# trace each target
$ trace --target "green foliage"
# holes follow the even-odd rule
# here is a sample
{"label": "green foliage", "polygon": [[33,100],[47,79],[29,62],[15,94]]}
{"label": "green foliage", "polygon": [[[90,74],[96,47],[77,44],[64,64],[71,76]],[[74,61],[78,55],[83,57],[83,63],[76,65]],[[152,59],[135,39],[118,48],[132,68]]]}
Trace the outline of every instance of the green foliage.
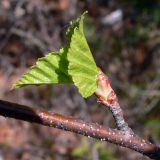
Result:
{"label": "green foliage", "polygon": [[96,141],[98,142],[96,142],[91,146],[90,147],[89,143],[86,143],[78,145],[72,152],[72,156],[76,157],[76,159],[85,159],[89,160],[94,158],[92,158],[93,154],[92,156],[92,151],[91,151],[93,148],[97,150],[99,157],[100,160],[115,160],[116,158],[116,154],[115,156],[114,150],[113,150],[109,148],[105,148],[107,147],[103,145],[103,143]]}
{"label": "green foliage", "polygon": [[98,71],[97,67],[93,58],[91,52],[84,35],[83,28],[83,23],[85,12],[81,17],[76,20],[71,22],[66,34],[69,41],[68,45],[58,51],[49,53],[49,54],[44,57],[40,58],[36,63],[28,72],[24,74],[20,80],[16,81],[16,82],[13,86],[13,88],[18,88],[29,85],[51,84],[56,83],[72,83],[76,85],[79,91],[82,95],[83,97],[87,97],[93,94],[95,91],[97,87],[96,80],[96,78]]}
{"label": "green foliage", "polygon": [[106,148],[108,149],[104,148],[100,150],[100,159],[103,160],[117,160],[115,158],[114,151],[108,148]]}
{"label": "green foliage", "polygon": [[108,149],[105,145],[104,147],[103,144],[99,142],[97,142],[96,141],[95,146],[99,153],[99,159],[102,160],[115,160],[116,159],[115,156],[116,158],[114,150],[108,147]]}
{"label": "green foliage", "polygon": [[160,122],[160,118],[158,116],[157,118],[153,117],[150,117],[146,120],[144,120],[145,122],[146,127],[147,125],[146,130],[152,130],[152,136],[158,139],[160,138],[160,127],[159,126]]}
{"label": "green foliage", "polygon": [[74,149],[72,152],[72,156],[79,158],[82,158],[87,156],[89,152],[89,145],[85,144],[82,144],[80,145],[75,148]]}
{"label": "green foliage", "polygon": [[78,24],[74,29],[74,30],[73,34],[71,38],[70,47],[68,52],[69,68],[68,72],[71,75],[75,85],[78,87],[79,91],[84,97],[88,97],[88,95],[90,95],[94,93],[97,87],[96,84],[96,78],[98,71],[95,63],[88,45],[86,39],[84,35],[83,28],[83,22],[84,16],[81,16],[81,17]]}
{"label": "green foliage", "polygon": [[71,78],[68,74],[68,62],[66,59],[66,55],[68,51],[68,49],[66,48],[62,49],[58,52],[54,52],[50,53],[46,56],[42,58],[38,59],[38,60],[36,63],[36,65],[32,66],[30,70],[22,76],[22,78],[16,82],[13,86],[13,88],[17,88],[32,84],[37,85],[43,84],[62,83],[72,83],[72,79]]}

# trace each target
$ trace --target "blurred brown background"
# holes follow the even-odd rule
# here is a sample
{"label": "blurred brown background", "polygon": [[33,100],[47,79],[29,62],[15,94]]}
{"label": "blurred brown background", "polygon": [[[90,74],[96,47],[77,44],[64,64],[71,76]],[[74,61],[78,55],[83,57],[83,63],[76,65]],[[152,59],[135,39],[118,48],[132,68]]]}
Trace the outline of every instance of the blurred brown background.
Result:
{"label": "blurred brown background", "polygon": [[[0,0],[0,99],[16,102],[34,107],[41,108],[54,112],[73,116],[90,122],[94,122],[111,127],[115,127],[113,119],[109,111],[104,107],[98,104],[94,96],[84,100],[79,94],[74,86],[66,85],[41,86],[37,87],[31,86],[13,91],[10,91],[11,84],[23,74],[30,66],[34,64],[37,58],[44,56],[48,52],[57,50],[66,43],[65,32],[70,20],[77,17],[86,10],[90,11],[85,21],[85,33],[92,52],[98,66],[100,66],[109,77],[112,85],[118,95],[126,120],[136,133],[156,144],[160,144],[160,45],[160,1],[156,0],[127,0],[97,0],[93,1],[89,0]],[[0,117],[0,160],[78,160],[113,160],[117,159],[122,160],[148,159],[133,151],[104,142],[91,139],[68,132],[15,120]]]}

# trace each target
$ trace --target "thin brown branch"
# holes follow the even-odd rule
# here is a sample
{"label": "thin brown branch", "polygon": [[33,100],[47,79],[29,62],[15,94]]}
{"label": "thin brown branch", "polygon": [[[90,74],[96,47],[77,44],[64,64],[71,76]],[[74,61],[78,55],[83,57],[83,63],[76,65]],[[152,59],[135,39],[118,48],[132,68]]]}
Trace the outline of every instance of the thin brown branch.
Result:
{"label": "thin brown branch", "polygon": [[125,147],[129,148],[145,155],[151,158],[159,160],[160,156],[160,148],[150,143],[139,137],[134,134],[126,134],[126,132],[114,129],[107,128],[97,124],[91,123],[87,123],[81,120],[77,120],[71,117],[64,116],[59,114],[55,114],[39,110],[40,109],[35,109],[25,106],[13,103],[0,100],[0,115],[11,118],[13,118],[26,121],[28,122],[32,122],[47,126],[53,127],[77,133],[86,136],[91,137],[119,145]]}
{"label": "thin brown branch", "polygon": [[97,76],[97,84],[98,86],[96,91],[95,94],[98,98],[99,101],[106,106],[107,106],[112,113],[113,116],[115,120],[115,122],[119,130],[127,132],[131,134],[133,134],[133,132],[131,128],[128,125],[123,116],[123,112],[119,104],[118,99],[115,92],[114,91],[111,86],[108,78],[99,68],[99,74]]}

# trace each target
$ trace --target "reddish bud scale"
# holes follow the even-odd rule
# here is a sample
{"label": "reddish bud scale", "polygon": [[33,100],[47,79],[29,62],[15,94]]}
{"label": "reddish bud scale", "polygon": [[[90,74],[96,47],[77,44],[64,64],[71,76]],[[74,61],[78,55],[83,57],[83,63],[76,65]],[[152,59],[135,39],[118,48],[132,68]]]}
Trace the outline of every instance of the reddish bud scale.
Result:
{"label": "reddish bud scale", "polygon": [[117,124],[118,129],[126,132],[131,133],[133,134],[132,130],[129,128],[127,123],[126,123],[124,119],[122,110],[120,106],[116,95],[110,84],[108,77],[99,69],[99,72],[97,76],[97,89],[95,93],[95,94],[100,102],[108,107],[110,111],[111,111],[113,116],[115,120],[116,126]]}
{"label": "reddish bud scale", "polygon": [[117,98],[115,93],[111,87],[108,77],[99,69],[99,72],[97,76],[97,89],[95,93],[98,98],[101,102],[102,103],[108,106],[113,106],[116,102],[117,104]]}

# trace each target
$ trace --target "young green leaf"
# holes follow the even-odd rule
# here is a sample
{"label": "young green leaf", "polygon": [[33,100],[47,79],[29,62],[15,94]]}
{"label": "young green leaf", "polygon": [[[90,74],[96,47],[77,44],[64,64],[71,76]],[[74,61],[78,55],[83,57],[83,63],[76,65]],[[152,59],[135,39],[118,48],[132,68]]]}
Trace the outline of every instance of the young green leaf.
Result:
{"label": "young green leaf", "polygon": [[12,88],[18,88],[23,87],[29,85],[37,85],[44,84],[63,83],[73,83],[71,76],[69,76],[68,71],[68,62],[66,57],[68,52],[68,47],[61,48],[59,52],[52,52],[45,56],[45,57],[38,59],[38,62],[37,60],[36,65],[32,66],[30,70],[23,75],[20,80],[16,81]]}
{"label": "young green leaf", "polygon": [[68,57],[69,65],[69,69],[68,71],[69,73],[72,77],[74,83],[78,88],[83,97],[87,97],[93,94],[95,91],[97,87],[96,81],[96,77],[98,73],[98,71],[97,67],[93,58],[89,47],[87,43],[86,39],[84,35],[83,28],[83,24],[84,14],[77,20],[79,21],[76,21],[74,29],[71,28],[69,33],[70,33],[71,36],[71,31],[72,33],[70,45],[67,56]]}
{"label": "young green leaf", "polygon": [[96,90],[97,86],[96,81],[96,77],[98,73],[98,70],[93,58],[90,50],[84,35],[83,28],[83,21],[85,13],[84,13],[81,17],[71,23],[68,29],[66,34],[69,40],[69,42],[67,46],[63,48],[59,51],[50,53],[44,57],[39,59],[36,63],[28,72],[24,74],[20,80],[16,81],[16,82],[13,86],[13,88],[19,88],[28,85],[52,84],[55,83],[72,83],[76,85],[83,97],[87,97],[93,94]]}

